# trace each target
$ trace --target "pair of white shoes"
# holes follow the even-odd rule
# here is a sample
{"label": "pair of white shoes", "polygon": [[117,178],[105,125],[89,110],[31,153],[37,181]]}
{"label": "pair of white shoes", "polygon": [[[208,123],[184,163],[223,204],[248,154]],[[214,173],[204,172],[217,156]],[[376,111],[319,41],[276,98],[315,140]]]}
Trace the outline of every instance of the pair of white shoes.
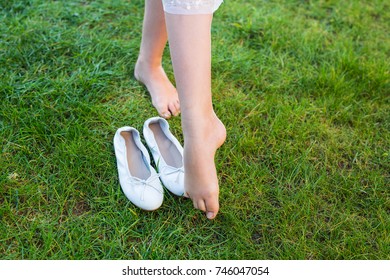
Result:
{"label": "pair of white shoes", "polygon": [[143,133],[146,143],[150,150],[157,168],[158,172],[151,166],[151,162],[149,154],[146,148],[142,143],[140,138],[140,134],[135,128],[127,126],[118,129],[114,137],[114,145],[120,184],[123,191],[127,198],[134,204],[140,208],[149,211],[158,209],[162,204],[164,196],[162,182],[167,189],[176,195],[183,196],[185,192],[184,187],[184,178],[183,149],[178,140],[172,134],[169,129],[169,124],[165,119],[158,117],[154,117],[147,120],[144,124],[143,129]]}

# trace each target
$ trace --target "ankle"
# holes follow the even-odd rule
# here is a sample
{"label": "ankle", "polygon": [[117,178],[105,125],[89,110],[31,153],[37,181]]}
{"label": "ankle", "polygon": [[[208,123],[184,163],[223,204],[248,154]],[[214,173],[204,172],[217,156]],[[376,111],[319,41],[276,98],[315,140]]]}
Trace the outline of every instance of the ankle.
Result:
{"label": "ankle", "polygon": [[161,67],[162,67],[162,60],[157,58],[145,58],[144,56],[140,55],[137,60],[135,67],[135,71],[139,70],[143,70],[143,71],[147,70],[148,71],[152,71]]}
{"label": "ankle", "polygon": [[201,143],[205,144],[205,141],[209,141],[216,142],[218,147],[222,145],[226,138],[226,129],[224,125],[214,112],[212,111],[207,114],[201,115],[202,117],[197,116],[193,118],[182,117],[182,123],[184,140],[186,143],[201,140]]}
{"label": "ankle", "polygon": [[139,58],[136,63],[134,70],[134,77],[139,81],[145,84],[146,83],[151,80],[152,80],[156,77],[158,77],[161,72],[162,68],[162,67],[161,63],[148,61],[143,60]]}

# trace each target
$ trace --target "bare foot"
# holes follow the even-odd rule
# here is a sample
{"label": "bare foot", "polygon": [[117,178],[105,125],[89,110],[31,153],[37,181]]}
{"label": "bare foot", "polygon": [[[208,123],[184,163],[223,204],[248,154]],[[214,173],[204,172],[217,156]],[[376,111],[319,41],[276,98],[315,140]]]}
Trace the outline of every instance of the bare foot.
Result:
{"label": "bare foot", "polygon": [[226,138],[226,130],[224,126],[217,116],[212,111],[212,116],[200,119],[183,126],[185,139],[184,150],[185,184],[186,195],[192,199],[195,208],[205,212],[208,219],[214,219],[219,210],[219,190],[218,179],[214,159],[216,151],[224,142]]}
{"label": "bare foot", "polygon": [[177,116],[180,112],[180,105],[179,101],[178,94],[175,88],[169,80],[164,70],[161,65],[157,67],[150,67],[145,63],[138,60],[135,67],[134,76],[137,80],[145,85],[148,90],[152,100],[152,104],[157,110],[159,115],[164,118],[168,119],[172,116]]}

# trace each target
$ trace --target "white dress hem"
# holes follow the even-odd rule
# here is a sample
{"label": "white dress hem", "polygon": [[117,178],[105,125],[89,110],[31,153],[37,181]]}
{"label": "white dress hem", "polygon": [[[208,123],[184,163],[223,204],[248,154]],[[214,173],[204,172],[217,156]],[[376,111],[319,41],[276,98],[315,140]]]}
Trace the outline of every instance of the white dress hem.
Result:
{"label": "white dress hem", "polygon": [[163,5],[165,13],[176,14],[188,15],[207,14],[213,14],[219,7],[222,4],[223,0],[163,0]]}

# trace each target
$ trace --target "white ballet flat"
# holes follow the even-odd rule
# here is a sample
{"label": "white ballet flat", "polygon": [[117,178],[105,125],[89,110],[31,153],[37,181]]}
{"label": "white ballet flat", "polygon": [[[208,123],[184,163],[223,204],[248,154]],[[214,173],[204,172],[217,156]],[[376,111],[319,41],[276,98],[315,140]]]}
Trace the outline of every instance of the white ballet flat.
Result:
{"label": "white ballet flat", "polygon": [[120,184],[123,191],[127,198],[134,204],[140,208],[149,211],[156,210],[162,205],[163,199],[163,188],[159,179],[159,176],[150,164],[150,157],[146,148],[141,142],[139,132],[134,128],[126,126],[118,129],[113,140],[117,162],[118,172]]}
{"label": "white ballet flat", "polygon": [[149,119],[144,123],[143,132],[144,137],[147,144],[150,149],[162,182],[163,184],[169,191],[178,196],[183,196],[185,192],[184,183],[183,147],[170,131],[168,122],[164,118],[158,117],[154,117]]}

